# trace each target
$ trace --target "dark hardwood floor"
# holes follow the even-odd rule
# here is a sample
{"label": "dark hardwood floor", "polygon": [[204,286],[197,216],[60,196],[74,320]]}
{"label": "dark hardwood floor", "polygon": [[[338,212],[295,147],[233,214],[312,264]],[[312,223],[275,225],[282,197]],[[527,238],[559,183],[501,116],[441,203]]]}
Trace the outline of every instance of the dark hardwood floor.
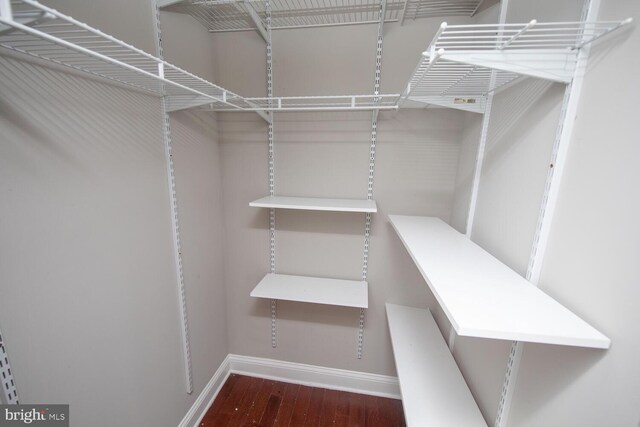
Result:
{"label": "dark hardwood floor", "polygon": [[329,426],[344,427],[405,427],[401,401],[397,400],[286,383],[232,374],[224,384],[214,402],[202,420],[201,426],[208,427],[237,426],[285,427]]}

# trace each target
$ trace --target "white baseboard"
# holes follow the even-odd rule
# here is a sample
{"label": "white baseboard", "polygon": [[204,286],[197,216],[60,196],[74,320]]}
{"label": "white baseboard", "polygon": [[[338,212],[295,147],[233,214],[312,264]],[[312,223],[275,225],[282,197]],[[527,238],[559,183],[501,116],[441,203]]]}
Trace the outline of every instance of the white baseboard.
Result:
{"label": "white baseboard", "polygon": [[399,380],[395,377],[289,362],[270,359],[229,354],[217,370],[180,423],[178,427],[197,427],[228,377],[232,373],[310,386],[391,398],[400,399]]}
{"label": "white baseboard", "polygon": [[230,373],[230,355],[227,356],[212,377],[178,426],[179,427],[195,427],[199,425],[206,412],[213,402]]}
{"label": "white baseboard", "polygon": [[351,392],[391,398],[400,399],[399,380],[395,377],[345,370],[309,365],[291,362],[229,354],[230,372],[251,376],[310,386]]}

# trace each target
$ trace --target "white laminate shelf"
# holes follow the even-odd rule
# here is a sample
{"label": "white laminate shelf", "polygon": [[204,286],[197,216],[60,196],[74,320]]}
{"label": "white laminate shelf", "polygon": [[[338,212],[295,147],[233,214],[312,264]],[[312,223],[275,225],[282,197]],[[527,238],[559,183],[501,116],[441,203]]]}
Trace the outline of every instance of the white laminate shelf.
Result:
{"label": "white laminate shelf", "polygon": [[358,199],[340,199],[322,198],[300,197],[278,196],[269,196],[249,202],[249,205],[253,207],[286,209],[326,211],[374,213],[377,212],[377,205],[374,200]]}
{"label": "white laminate shelf", "polygon": [[609,348],[611,340],[473,242],[438,218],[413,216],[390,215],[389,219],[404,245],[458,334],[466,336],[595,348]]}
{"label": "white laminate shelf", "polygon": [[253,297],[273,299],[351,307],[368,308],[368,285],[366,281],[358,281],[290,275],[267,273],[249,295]]}
{"label": "white laminate shelf", "polygon": [[387,303],[386,309],[394,356],[402,397],[403,407],[407,426],[412,427],[430,426],[437,427],[463,426],[468,427],[487,427],[466,383],[453,358],[429,310],[401,306]]}

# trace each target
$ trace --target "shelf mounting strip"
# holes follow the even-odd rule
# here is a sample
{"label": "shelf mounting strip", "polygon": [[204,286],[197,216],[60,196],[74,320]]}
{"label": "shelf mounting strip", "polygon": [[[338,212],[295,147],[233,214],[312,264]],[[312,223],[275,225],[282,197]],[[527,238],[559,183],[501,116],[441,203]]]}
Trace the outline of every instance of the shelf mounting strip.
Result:
{"label": "shelf mounting strip", "polygon": [[8,356],[2,334],[0,331],[0,385],[3,391],[4,401],[7,404],[19,404],[19,398]]}

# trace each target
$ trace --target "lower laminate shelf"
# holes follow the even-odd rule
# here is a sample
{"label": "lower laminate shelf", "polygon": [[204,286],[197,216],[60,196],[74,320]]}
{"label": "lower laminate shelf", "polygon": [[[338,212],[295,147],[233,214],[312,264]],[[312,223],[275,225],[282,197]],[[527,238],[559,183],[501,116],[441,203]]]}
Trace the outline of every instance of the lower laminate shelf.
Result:
{"label": "lower laminate shelf", "polygon": [[253,297],[323,304],[363,308],[368,308],[368,285],[366,281],[357,281],[289,275],[268,273],[249,294]]}
{"label": "lower laminate shelf", "polygon": [[412,427],[428,426],[433,427],[450,427],[454,426],[475,427],[487,427],[478,407],[441,334],[429,310],[401,306],[387,303],[386,309],[407,426]]}

